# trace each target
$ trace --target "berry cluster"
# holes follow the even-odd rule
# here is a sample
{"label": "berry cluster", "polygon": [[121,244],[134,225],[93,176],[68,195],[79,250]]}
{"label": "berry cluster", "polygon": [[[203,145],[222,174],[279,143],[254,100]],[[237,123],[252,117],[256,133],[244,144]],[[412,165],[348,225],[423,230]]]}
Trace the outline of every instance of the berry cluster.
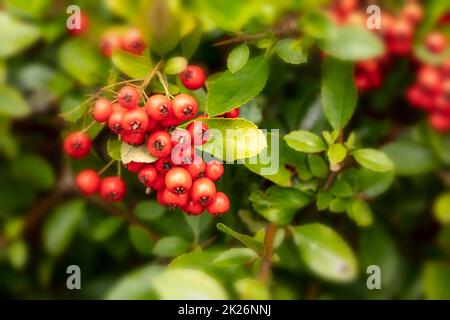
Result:
{"label": "berry cluster", "polygon": [[446,60],[441,66],[423,65],[418,70],[415,83],[407,90],[407,98],[411,105],[424,110],[429,113],[428,119],[431,126],[438,131],[444,132],[450,130],[450,60]]}
{"label": "berry cluster", "polygon": [[113,50],[120,49],[136,55],[140,55],[145,51],[146,45],[144,41],[140,31],[137,29],[133,28],[125,32],[121,33],[117,31],[107,31],[102,37],[100,43],[100,51],[104,56],[109,57],[112,55]]}
{"label": "berry cluster", "polygon": [[[102,97],[95,101],[92,108],[92,117],[95,122],[107,125],[112,132],[120,136],[122,141],[134,146],[145,145],[150,155],[157,159],[154,163],[130,162],[125,165],[129,172],[136,173],[139,181],[147,188],[147,192],[155,190],[159,204],[173,208],[177,207],[190,215],[199,215],[206,209],[210,214],[219,215],[228,211],[230,203],[227,195],[216,190],[215,181],[221,177],[224,171],[223,165],[216,160],[206,163],[200,156],[196,155],[194,147],[202,145],[208,141],[208,126],[200,120],[206,116],[199,116],[184,128],[175,128],[181,123],[194,119],[198,111],[198,103],[190,94],[179,94],[174,97],[167,95],[155,94],[148,97],[139,87],[129,84],[119,90],[114,101]],[[110,201],[121,201],[125,195],[126,185],[120,177],[112,176],[101,179],[96,171],[88,169],[80,172],[76,178],[76,186],[85,195],[91,195],[99,192],[101,197]],[[92,143],[87,134],[83,131],[69,134],[64,142],[64,150],[70,156],[77,159],[85,157],[89,153]],[[180,76],[185,86],[194,89],[204,85],[205,77],[203,70],[196,66],[189,66]],[[222,116],[232,118],[240,114],[236,108]],[[144,106],[139,105],[140,101],[145,101]]]}

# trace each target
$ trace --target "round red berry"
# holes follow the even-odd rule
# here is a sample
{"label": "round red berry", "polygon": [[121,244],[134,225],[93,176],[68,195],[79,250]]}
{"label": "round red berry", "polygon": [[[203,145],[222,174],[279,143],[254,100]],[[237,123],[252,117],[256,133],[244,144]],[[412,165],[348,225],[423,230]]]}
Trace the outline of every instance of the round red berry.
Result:
{"label": "round red berry", "polygon": [[163,158],[159,158],[159,159],[155,161],[155,166],[156,170],[160,173],[165,174],[173,167],[173,164],[170,157],[165,157]]}
{"label": "round red berry", "polygon": [[240,109],[238,108],[236,108],[230,111],[225,113],[224,116],[227,118],[238,118],[240,113]]}
{"label": "round red berry", "polygon": [[440,32],[431,32],[426,36],[425,40],[425,44],[427,48],[430,52],[435,53],[437,54],[442,52],[445,48],[447,44],[447,41],[445,35],[444,35]]}
{"label": "round red berry", "polygon": [[184,165],[192,163],[193,158],[195,155],[195,148],[190,145],[183,145],[179,144],[172,147],[171,158],[173,164],[178,165]]}
{"label": "round red berry", "polygon": [[96,171],[90,169],[86,169],[78,173],[75,179],[75,182],[77,187],[80,191],[83,194],[89,196],[99,191],[101,180],[99,176]]}
{"label": "round red berry", "polygon": [[146,106],[145,105],[147,115],[152,118],[158,121],[161,121],[171,116],[172,114],[172,104],[168,97],[160,94],[156,94],[151,96],[147,101]]}
{"label": "round red berry", "polygon": [[79,36],[83,34],[88,30],[89,24],[89,19],[87,15],[86,15],[82,12],[80,12],[79,19],[79,25],[76,26],[71,28],[72,29],[68,29],[68,33],[72,36]]}
{"label": "round red berry", "polygon": [[206,79],[206,76],[204,71],[201,67],[194,65],[188,65],[185,70],[180,73],[180,77],[181,81],[186,88],[191,90],[195,90],[200,88],[203,87]]}
{"label": "round red berry", "polygon": [[153,133],[149,136],[147,143],[147,147],[150,154],[156,158],[160,158],[170,156],[172,148],[171,137],[169,133],[165,131],[160,130]]}
{"label": "round red berry", "polygon": [[450,130],[450,116],[447,115],[439,112],[434,112],[429,115],[429,116],[428,120],[432,128],[433,128],[437,131],[442,132],[446,132]]}
{"label": "round red berry", "polygon": [[215,185],[211,179],[204,177],[195,180],[192,185],[191,190],[191,199],[202,204],[202,205],[206,205],[212,198],[216,193],[216,189]]}
{"label": "round red berry", "polygon": [[408,21],[410,23],[414,25],[421,21],[423,16],[423,10],[419,3],[418,3],[414,1],[409,1],[404,7],[401,12],[401,17]]}
{"label": "round red berry", "polygon": [[121,137],[122,141],[130,145],[134,146],[138,146],[142,145],[145,141],[145,133],[143,132],[139,132],[137,133],[122,133]]}
{"label": "round red berry", "polygon": [[128,171],[135,173],[137,173],[140,169],[146,165],[145,163],[132,161],[128,163],[124,166],[126,167]]}
{"label": "round red berry", "polygon": [[127,32],[123,35],[122,42],[122,49],[133,54],[137,55],[141,55],[144,51],[146,47],[145,43],[139,30],[135,29],[131,29],[131,30]]}
{"label": "round red berry", "polygon": [[110,31],[110,32],[105,33],[102,37],[100,41],[100,50],[103,55],[107,57],[111,57],[113,51],[120,48],[121,46],[121,38],[119,34],[115,32]]}
{"label": "round red berry", "polygon": [[139,101],[140,95],[138,89],[132,86],[123,86],[119,91],[117,99],[118,99],[118,103],[123,107],[128,109],[132,109],[136,107],[137,107]]}
{"label": "round red berry", "polygon": [[152,189],[157,190],[163,190],[165,187],[165,176],[162,174],[158,174],[154,180],[153,182],[149,183],[149,185]]}
{"label": "round red berry", "polygon": [[207,205],[207,209],[210,214],[215,215],[219,215],[223,214],[228,211],[230,206],[230,202],[226,194],[222,192],[217,192],[211,199]]}
{"label": "round red berry", "polygon": [[202,145],[208,141],[208,133],[207,135],[208,128],[206,124],[205,124],[201,121],[196,120],[192,122],[187,126],[187,130],[190,134],[192,138],[192,144],[197,145]]}
{"label": "round red berry", "polygon": [[80,132],[75,132],[68,135],[64,141],[63,147],[65,152],[71,157],[77,159],[85,157],[89,152],[92,144],[90,138],[86,133]]}
{"label": "round red berry", "polygon": [[191,135],[188,130],[184,129],[177,129],[172,133],[171,137],[172,145],[174,146],[179,144],[184,145],[191,145]]}
{"label": "round red berry", "polygon": [[161,202],[165,205],[167,205],[171,207],[177,207],[181,208],[186,206],[188,204],[189,200],[189,196],[187,193],[181,194],[175,194],[171,192],[170,191],[170,190],[166,188],[162,191],[161,198]]}
{"label": "round red berry", "polygon": [[193,160],[191,164],[187,164],[183,167],[191,174],[192,179],[196,179],[203,175],[204,172],[206,168],[206,164],[202,158],[198,156],[194,156]]}
{"label": "round red berry", "polygon": [[182,208],[183,212],[187,213],[189,215],[199,215],[204,211],[205,207],[199,203],[194,201],[190,200],[187,205]]}
{"label": "round red berry", "polygon": [[106,122],[109,118],[113,111],[113,107],[112,103],[108,100],[104,98],[99,98],[94,104],[92,111],[92,116],[94,120],[100,123]]}
{"label": "round red berry", "polygon": [[126,132],[133,133],[145,132],[148,128],[149,120],[147,115],[143,108],[137,108],[131,109],[126,111],[123,116],[122,121],[122,127]]}
{"label": "round red berry", "polygon": [[121,134],[123,130],[122,123],[123,116],[125,112],[123,111],[113,111],[108,120],[108,125],[112,132],[116,133],[117,134]]}
{"label": "round red berry", "polygon": [[174,99],[172,103],[172,107],[175,117],[182,121],[186,121],[192,119],[197,114],[198,108],[198,104],[196,100],[190,95],[186,94],[178,94]]}
{"label": "round red berry", "polygon": [[205,172],[205,176],[213,181],[215,181],[219,179],[223,174],[224,172],[224,168],[222,164],[219,161],[215,160],[211,160],[213,161],[207,163],[206,166]]}
{"label": "round red berry", "polygon": [[147,187],[151,187],[151,185],[156,179],[158,175],[157,171],[153,165],[146,165],[140,169],[138,173],[138,179],[143,185]]}
{"label": "round red berry", "polygon": [[106,177],[102,180],[100,188],[100,194],[103,199],[111,201],[120,201],[124,198],[126,189],[124,181],[119,177],[112,176],[114,177]]}
{"label": "round red berry", "polygon": [[188,171],[181,167],[175,167],[170,169],[167,173],[165,177],[165,184],[167,189],[173,193],[178,194],[183,194],[187,192],[192,186],[192,178]]}

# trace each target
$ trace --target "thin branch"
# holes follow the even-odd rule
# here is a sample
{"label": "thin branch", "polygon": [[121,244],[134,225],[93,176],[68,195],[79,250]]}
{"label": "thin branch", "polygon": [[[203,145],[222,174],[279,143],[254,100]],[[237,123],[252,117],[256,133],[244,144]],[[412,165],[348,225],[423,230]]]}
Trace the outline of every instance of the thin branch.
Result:
{"label": "thin branch", "polygon": [[273,249],[274,237],[275,239],[276,225],[273,223],[269,223],[266,229],[264,240],[264,256],[263,254],[261,269],[259,275],[259,280],[264,283],[267,283],[269,276],[272,263]]}

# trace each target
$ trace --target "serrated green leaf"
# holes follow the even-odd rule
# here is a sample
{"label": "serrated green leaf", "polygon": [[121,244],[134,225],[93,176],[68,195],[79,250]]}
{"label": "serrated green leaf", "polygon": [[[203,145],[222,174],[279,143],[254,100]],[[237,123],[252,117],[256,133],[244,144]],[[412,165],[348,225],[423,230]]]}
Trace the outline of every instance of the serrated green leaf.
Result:
{"label": "serrated green leaf", "polygon": [[321,152],[326,150],[326,146],[323,140],[318,136],[313,133],[307,131],[301,130],[296,131],[292,131],[283,138],[287,142],[288,146],[297,151],[308,153],[316,153]]}
{"label": "serrated green leaf", "polygon": [[208,84],[208,92],[206,104],[206,112],[211,117],[222,114],[242,105],[260,93],[265,86],[268,77],[269,69],[267,59],[262,55],[249,60],[239,71],[233,73],[229,70],[224,72],[216,79]]}
{"label": "serrated green leaf", "polygon": [[323,76],[321,92],[322,106],[326,117],[333,128],[338,131],[344,128],[351,118],[355,110],[357,102],[357,91],[354,83],[353,70],[353,65],[350,63],[337,60],[329,57],[324,61],[322,69]]}
{"label": "serrated green leaf", "polygon": [[114,50],[112,54],[111,59],[115,66],[122,72],[128,76],[132,78],[145,78],[151,71],[153,67],[152,61],[148,55],[135,55],[125,51],[121,50]]}
{"label": "serrated green leaf", "polygon": [[151,163],[157,160],[157,158],[153,157],[148,151],[147,147],[144,145],[139,146],[135,147],[128,144],[124,142],[123,141],[121,145],[120,152],[121,160],[123,164],[127,164],[131,162],[131,161],[145,163]]}
{"label": "serrated green leaf", "polygon": [[248,45],[245,43],[234,48],[230,53],[227,60],[227,64],[228,70],[229,70],[233,73],[234,73],[240,70],[247,62],[249,58],[250,52]]}
{"label": "serrated green leaf", "polygon": [[390,171],[394,170],[394,165],[393,163],[386,154],[380,151],[373,149],[360,149],[353,152],[352,154],[356,161],[362,166],[371,170],[379,172],[383,172]]}
{"label": "serrated green leaf", "polygon": [[225,267],[242,265],[258,257],[254,250],[247,248],[233,248],[227,250],[223,252],[217,256],[213,263],[218,266]]}
{"label": "serrated green leaf", "polygon": [[318,223],[314,223],[292,228],[295,242],[297,245],[302,259],[309,268],[320,277],[324,279],[339,282],[346,282],[351,281],[356,278],[358,271],[358,266],[356,258],[352,250],[338,234],[330,228],[324,225]]}

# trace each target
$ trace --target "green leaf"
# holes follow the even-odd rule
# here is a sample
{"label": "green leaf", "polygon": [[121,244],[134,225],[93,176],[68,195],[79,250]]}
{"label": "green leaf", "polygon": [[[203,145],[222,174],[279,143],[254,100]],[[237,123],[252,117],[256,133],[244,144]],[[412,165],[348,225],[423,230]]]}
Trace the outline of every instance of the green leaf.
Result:
{"label": "green leaf", "polygon": [[36,190],[47,190],[53,187],[56,179],[53,169],[47,161],[43,158],[37,155],[33,154],[22,154],[19,158],[12,162],[11,169],[12,176],[18,181],[23,184],[27,186]]}
{"label": "green leaf", "polygon": [[353,191],[351,187],[347,182],[342,179],[338,180],[335,180],[331,185],[329,189],[329,190],[334,196],[339,197],[350,197],[353,195]]}
{"label": "green leaf", "polygon": [[222,114],[242,105],[260,93],[265,86],[269,72],[269,68],[267,60],[262,54],[258,57],[251,59],[238,71],[234,73],[228,70],[224,72],[216,79],[209,84],[206,105],[206,112],[211,117]]}
{"label": "green leaf", "polygon": [[173,75],[181,73],[181,72],[187,68],[188,62],[185,57],[173,57],[167,61],[164,68],[164,72],[169,75]]}
{"label": "green leaf", "polygon": [[333,194],[332,196],[331,192],[320,189],[318,194],[316,203],[318,210],[322,211],[323,210],[327,209],[333,199]]}
{"label": "green leaf", "polygon": [[450,292],[448,289],[450,286],[450,265],[440,262],[426,262],[423,274],[424,291],[426,299],[439,300],[446,300],[450,299]]}
{"label": "green leaf", "polygon": [[347,152],[346,148],[341,144],[334,144],[329,147],[327,154],[329,161],[331,165],[335,165],[341,162],[346,158]]}
{"label": "green leaf", "polygon": [[354,201],[350,202],[347,208],[347,213],[351,219],[355,221],[356,222],[358,226],[365,227],[371,225],[373,221],[373,217],[371,209],[365,201],[360,199],[355,199]]}
{"label": "green leaf", "polygon": [[360,149],[353,152],[352,154],[356,161],[362,166],[368,169],[379,172],[383,172],[390,171],[394,170],[394,164],[385,153],[374,149]]}
{"label": "green leaf", "polygon": [[423,174],[436,169],[439,165],[431,151],[427,148],[414,142],[402,141],[396,141],[381,148],[381,150],[391,159],[395,166],[395,174],[400,175],[407,176]]}
{"label": "green leaf", "polygon": [[154,287],[157,292],[160,299],[165,300],[223,300],[227,299],[227,294],[219,282],[202,271],[178,268],[176,269],[168,269],[162,273],[153,278],[152,282]]}
{"label": "green leaf", "polygon": [[292,228],[295,243],[298,247],[302,259],[309,268],[320,277],[324,279],[339,282],[347,282],[355,279],[358,272],[358,267],[356,258],[351,249],[339,235],[329,227],[318,223],[314,223]]}
{"label": "green leaf", "polygon": [[137,11],[138,13],[140,0],[105,0],[104,2],[106,6],[110,11],[116,15],[129,20],[132,21],[134,20],[132,19],[136,19],[136,13]]}
{"label": "green leaf", "polygon": [[249,278],[241,279],[236,282],[234,286],[238,294],[240,299],[245,300],[270,300],[270,293],[267,285],[262,282],[255,279]]}
{"label": "green leaf", "polygon": [[234,231],[225,225],[221,223],[218,223],[216,228],[238,240],[249,248],[255,251],[258,255],[262,255],[263,253],[264,247],[262,242],[255,239],[247,235],[244,235]]}
{"label": "green leaf", "polygon": [[299,64],[307,62],[307,54],[303,51],[302,44],[301,40],[295,39],[283,39],[278,41],[276,47],[276,51],[279,57],[287,63],[294,64]]}
{"label": "green leaf", "polygon": [[450,224],[450,192],[446,192],[438,196],[438,197],[435,201],[433,207],[433,212],[438,221],[443,224]]}
{"label": "green leaf", "polygon": [[159,275],[163,271],[162,267],[152,264],[141,267],[126,274],[120,278],[106,294],[105,299],[110,300],[141,300],[155,299],[157,298],[156,293],[151,283],[152,279]]}
{"label": "green leaf", "polygon": [[121,160],[123,164],[127,164],[133,161],[136,162],[147,163],[151,163],[157,160],[157,158],[153,157],[148,151],[146,145],[142,145],[137,147],[133,146],[130,145],[124,142],[122,142],[120,150]]}
{"label": "green leaf", "polygon": [[263,150],[267,147],[267,143],[266,138],[262,131],[254,124],[247,120],[239,118],[232,119],[228,118],[216,118],[212,119],[201,119],[201,121],[207,125],[209,129],[209,140],[206,144],[202,146],[202,150],[211,154],[220,159],[231,161],[248,158],[258,155]]}
{"label": "green leaf", "polygon": [[216,0],[212,2],[208,0],[201,0],[197,2],[199,12],[206,14],[208,20],[221,29],[232,32],[239,31],[250,19],[254,14],[258,7],[258,2],[254,0],[245,1],[237,0]]}
{"label": "green leaf", "polygon": [[92,238],[97,241],[105,241],[109,239],[123,224],[123,220],[121,218],[117,217],[108,217],[108,218],[101,221],[92,232]]}
{"label": "green leaf", "polygon": [[394,179],[394,171],[380,172],[376,172],[365,168],[361,168],[357,174],[356,187],[363,196],[370,197],[372,198],[380,195],[386,191],[391,185]]}
{"label": "green leaf", "polygon": [[58,60],[61,67],[70,75],[86,86],[90,86],[101,82],[107,74],[106,69],[105,61],[98,52],[98,48],[91,46],[89,42],[83,41],[80,39],[70,39],[63,43],[58,52]]}
{"label": "green leaf", "polygon": [[39,39],[40,35],[40,31],[36,26],[17,19],[2,11],[0,14],[0,59],[12,56],[29,47]]}
{"label": "green leaf", "polygon": [[7,257],[11,265],[16,269],[20,270],[24,268],[26,266],[28,258],[28,249],[27,245],[25,241],[21,239],[16,239],[18,240],[15,240],[7,246],[6,251]]}
{"label": "green leaf", "polygon": [[197,23],[193,30],[182,38],[180,42],[182,52],[183,56],[187,58],[187,59],[191,58],[197,49],[199,45],[201,40],[202,32],[201,28],[198,23]]}
{"label": "green leaf", "polygon": [[323,110],[327,119],[333,128],[338,131],[344,128],[351,118],[355,110],[357,102],[357,93],[354,81],[353,72],[353,65],[350,63],[331,58],[326,58],[323,64],[322,71],[323,74],[321,90],[321,95]]}
{"label": "green leaf", "polygon": [[122,72],[128,76],[132,78],[145,78],[151,71],[153,67],[152,61],[148,55],[136,55],[120,50],[114,50],[112,54],[111,59],[115,66]]}
{"label": "green leaf", "polygon": [[312,154],[308,154],[307,157],[309,167],[311,171],[314,176],[319,178],[323,178],[327,177],[329,172],[328,167],[325,161],[320,155]]}
{"label": "green leaf", "polygon": [[107,152],[111,159],[116,160],[121,160],[121,147],[122,143],[120,140],[114,139],[109,139],[107,143]]}
{"label": "green leaf", "polygon": [[160,239],[154,246],[153,253],[159,256],[166,257],[173,257],[178,255],[186,251],[189,247],[189,243],[183,239],[179,237],[175,236],[169,236]]}
{"label": "green leaf", "polygon": [[250,52],[248,45],[245,43],[234,48],[230,53],[227,60],[227,66],[230,71],[230,72],[234,73],[240,70],[247,62],[249,58]]}
{"label": "green leaf", "polygon": [[153,252],[153,248],[154,242],[151,238],[150,236],[145,229],[139,226],[131,225],[128,229],[131,242],[135,249],[140,253],[144,255],[151,255]]}
{"label": "green leaf", "polygon": [[345,211],[346,211],[346,209],[350,200],[347,198],[336,198],[332,200],[329,205],[329,210],[334,213],[341,213]]}
{"label": "green leaf", "polygon": [[205,230],[206,230],[213,218],[211,215],[206,215],[204,214],[200,216],[184,215],[184,218],[187,223],[192,231],[194,242],[194,244],[197,244],[200,239],[201,233]]}
{"label": "green leaf", "polygon": [[43,228],[43,242],[45,250],[49,253],[54,256],[60,255],[64,252],[73,236],[84,214],[84,202],[81,200],[73,200],[57,207],[50,215],[46,221]]}
{"label": "green leaf", "polygon": [[341,60],[356,61],[366,60],[382,56],[385,50],[382,40],[372,32],[363,28],[355,26],[335,26],[325,37],[324,39],[318,41],[318,46],[327,53],[332,56]]}
{"label": "green leaf", "polygon": [[235,266],[241,265],[249,262],[258,257],[254,250],[247,248],[233,248],[227,250],[223,252],[217,256],[213,263],[218,266],[224,267]]}
{"label": "green leaf", "polygon": [[8,11],[18,15],[22,15],[27,17],[42,18],[48,11],[52,3],[50,0],[36,0],[31,2],[24,0],[6,0],[4,1],[7,11]]}
{"label": "green leaf", "polygon": [[318,136],[313,133],[307,131],[301,130],[293,131],[286,135],[285,134],[284,140],[287,142],[288,146],[297,151],[308,153],[314,153],[321,152],[326,150],[326,146],[323,140]]}
{"label": "green leaf", "polygon": [[28,104],[21,95],[16,89],[5,84],[0,84],[0,116],[4,116],[12,118],[19,118],[24,117],[30,114],[31,110]]}
{"label": "green leaf", "polygon": [[138,218],[142,220],[151,221],[155,220],[159,218],[165,213],[166,209],[155,201],[151,200],[143,200],[145,201],[140,201],[135,207],[133,211],[134,215]]}
{"label": "green leaf", "polygon": [[259,190],[252,192],[249,198],[254,209],[265,218],[270,221],[279,224],[287,224],[292,220],[297,212],[311,201],[310,197],[298,190],[293,188],[285,188],[277,186],[272,186],[266,190],[266,193]]}

